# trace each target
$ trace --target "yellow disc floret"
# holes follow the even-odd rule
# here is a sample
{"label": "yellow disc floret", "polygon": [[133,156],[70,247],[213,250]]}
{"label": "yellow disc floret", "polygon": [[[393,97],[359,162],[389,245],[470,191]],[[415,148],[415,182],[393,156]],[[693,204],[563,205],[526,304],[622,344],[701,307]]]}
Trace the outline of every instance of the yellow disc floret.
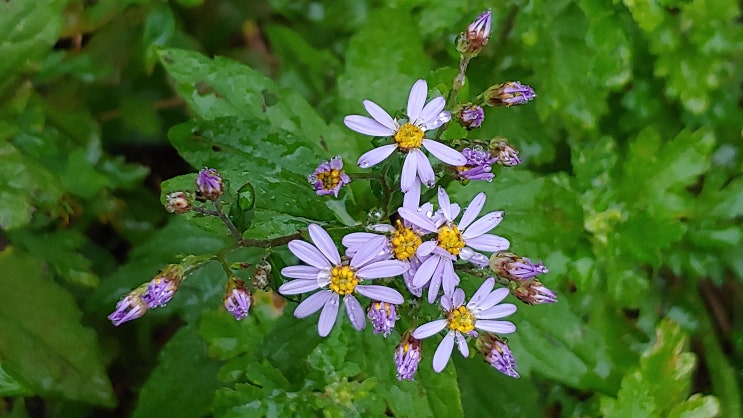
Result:
{"label": "yellow disc floret", "polygon": [[349,266],[335,266],[331,271],[330,279],[331,281],[329,288],[334,292],[341,295],[351,294],[355,289],[358,284],[358,279],[353,269]]}
{"label": "yellow disc floret", "polygon": [[450,311],[447,317],[448,325],[449,329],[458,331],[464,334],[474,331],[476,319],[472,313],[465,306],[461,306],[451,311]]}
{"label": "yellow disc floret", "polygon": [[465,245],[460,232],[457,227],[458,226],[451,224],[453,225],[445,225],[440,228],[438,232],[438,245],[454,256],[459,255],[460,251]]}
{"label": "yellow disc floret", "polygon": [[322,188],[325,190],[334,190],[338,184],[341,180],[341,171],[334,169],[330,169],[332,170],[319,172],[315,176],[322,184]]}
{"label": "yellow disc floret", "polygon": [[394,139],[400,149],[406,151],[412,149],[418,148],[421,146],[424,135],[424,131],[418,127],[410,123],[405,123],[394,135]]}
{"label": "yellow disc floret", "polygon": [[397,228],[393,234],[392,233],[391,241],[395,257],[399,260],[405,261],[413,257],[417,249],[422,243],[420,236],[413,232],[411,228],[405,228],[399,220],[397,223]]}

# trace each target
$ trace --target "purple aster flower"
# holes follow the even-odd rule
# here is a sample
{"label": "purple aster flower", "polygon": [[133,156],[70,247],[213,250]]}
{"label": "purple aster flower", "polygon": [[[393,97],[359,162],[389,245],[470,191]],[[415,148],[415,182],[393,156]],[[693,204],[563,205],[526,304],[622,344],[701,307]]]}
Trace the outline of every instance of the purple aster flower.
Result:
{"label": "purple aster flower", "polygon": [[461,125],[468,129],[479,128],[484,120],[484,111],[481,106],[469,104],[461,107],[458,113],[458,117]]}
{"label": "purple aster flower", "polygon": [[492,157],[490,153],[478,146],[473,147],[475,148],[464,148],[461,153],[467,158],[467,162],[465,165],[456,167],[458,173],[461,179],[472,180],[480,180],[491,181],[496,176],[491,173],[491,167],[497,160],[496,158]]}
{"label": "purple aster flower", "polygon": [[457,50],[463,55],[471,58],[477,56],[484,46],[489,40],[491,34],[492,16],[492,11],[489,9],[482,13],[468,26],[466,31],[461,33],[457,40]]}
{"label": "purple aster flower", "polygon": [[210,168],[203,168],[198,174],[196,182],[199,191],[206,199],[214,201],[220,197],[223,193],[223,181],[216,169]]}
{"label": "purple aster flower", "polygon": [[343,163],[341,156],[335,156],[329,161],[323,161],[307,179],[313,186],[318,196],[332,194],[337,198],[340,188],[345,185],[350,183],[351,179],[343,170]]}
{"label": "purple aster flower", "polygon": [[420,148],[424,148],[444,163],[456,166],[466,163],[466,158],[457,151],[435,140],[426,138],[425,133],[439,127],[451,119],[449,112],[444,111],[445,99],[439,96],[426,103],[427,85],[425,80],[418,80],[413,86],[409,95],[407,107],[407,121],[397,121],[378,105],[368,100],[363,101],[364,107],[373,118],[359,115],[349,115],[344,118],[345,125],[355,131],[363,134],[382,137],[391,136],[394,140],[392,144],[385,145],[364,153],[358,160],[359,167],[368,168],[380,163],[397,150],[407,154],[403,166],[401,178],[401,190],[406,194],[418,179],[428,187],[432,187],[435,182],[435,174],[429,161]]}
{"label": "purple aster flower", "polygon": [[464,302],[465,296],[463,289],[456,289],[451,296],[445,295],[441,297],[441,304],[446,312],[446,319],[439,319],[420,326],[413,331],[412,336],[418,339],[423,339],[438,333],[445,329],[449,329],[434,354],[433,363],[434,371],[439,372],[443,370],[450,358],[455,341],[461,354],[466,358],[469,354],[469,348],[465,336],[477,337],[476,329],[483,331],[502,334],[511,333],[517,330],[512,322],[494,320],[510,315],[516,311],[516,306],[512,304],[499,304],[509,293],[507,288],[493,289],[495,282],[493,278],[487,278],[465,306]]}
{"label": "purple aster flower", "polygon": [[554,292],[547,288],[537,279],[531,279],[531,280],[512,282],[511,293],[523,302],[532,305],[536,304],[553,303],[558,302],[557,297]]}
{"label": "purple aster flower", "polygon": [[115,311],[108,316],[108,320],[112,321],[113,325],[118,326],[125,322],[136,319],[144,315],[148,309],[147,303],[141,298],[146,289],[146,283],[129,292],[129,293],[117,303]]}
{"label": "purple aster flower", "polygon": [[363,281],[396,276],[403,273],[408,267],[406,263],[396,260],[376,260],[386,241],[383,236],[372,240],[361,250],[355,253],[350,259],[341,259],[338,250],[327,232],[319,225],[311,224],[308,229],[310,237],[314,245],[298,240],[291,241],[288,245],[290,251],[301,260],[310,265],[289,266],[282,269],[281,275],[296,279],[283,284],[279,289],[280,293],[286,295],[299,294],[318,289],[322,289],[311,295],[301,302],[293,314],[298,318],[304,318],[322,309],[318,323],[319,336],[327,336],[335,323],[340,305],[341,296],[351,323],[358,330],[364,329],[366,325],[363,309],[354,294],[358,293],[374,300],[395,304],[400,304],[404,302],[403,296],[395,290],[381,285],[363,285]]}
{"label": "purple aster flower", "polygon": [[420,363],[422,356],[421,340],[412,337],[408,330],[403,336],[395,351],[394,358],[397,371],[397,380],[403,380],[403,379],[412,381]]}
{"label": "purple aster flower", "polygon": [[183,271],[179,265],[171,264],[164,269],[147,284],[147,291],[143,294],[142,298],[147,304],[150,309],[164,306],[172,299],[180,284],[183,278]]}
{"label": "purple aster flower", "polygon": [[497,137],[491,142],[490,149],[491,154],[495,156],[497,163],[502,166],[511,167],[518,165],[521,161],[518,157],[518,151],[510,145],[506,139],[501,137]]}
{"label": "purple aster flower", "polygon": [[167,212],[171,213],[180,214],[188,212],[192,210],[192,206],[193,198],[192,194],[187,192],[181,191],[177,191],[167,194],[165,197],[165,208]]}
{"label": "purple aster flower", "polygon": [[520,376],[516,370],[516,363],[513,354],[505,341],[494,335],[490,334],[482,334],[478,339],[476,344],[481,353],[489,364],[497,370],[510,377],[517,378]]}
{"label": "purple aster flower", "polygon": [[460,210],[458,205],[450,203],[449,196],[443,188],[439,188],[438,195],[439,207],[438,216],[429,218],[407,208],[402,208],[398,210],[402,217],[426,232],[437,234],[437,239],[424,242],[419,246],[416,253],[418,257],[425,260],[417,270],[413,280],[413,286],[422,287],[429,282],[428,301],[432,304],[438,295],[439,290],[442,286],[445,294],[450,295],[459,283],[459,278],[454,271],[453,262],[458,258],[482,267],[488,265],[488,257],[473,250],[493,252],[507,249],[510,244],[506,238],[486,233],[498,225],[504,216],[502,211],[489,212],[476,221],[475,220],[484,205],[486,197],[485,193],[479,193],[466,209],[458,224],[454,222]]}
{"label": "purple aster flower", "polygon": [[502,106],[509,107],[515,105],[520,105],[528,102],[536,97],[536,93],[530,86],[521,84],[520,82],[513,82],[509,81],[504,83],[492,86],[485,91],[484,95],[486,103],[491,106]]}
{"label": "purple aster flower", "polygon": [[374,301],[369,305],[367,316],[372,324],[374,334],[382,333],[385,338],[394,328],[396,320],[399,319],[395,305],[386,302]]}
{"label": "purple aster flower", "polygon": [[493,254],[490,258],[489,265],[492,270],[501,277],[511,280],[525,280],[533,278],[540,274],[547,273],[548,269],[540,262],[535,264],[528,258],[519,256],[510,252],[501,252]]}
{"label": "purple aster flower", "polygon": [[248,316],[249,310],[252,303],[250,291],[246,287],[243,281],[236,277],[231,277],[228,282],[226,291],[223,299],[223,303],[228,312],[235,317],[238,321]]}

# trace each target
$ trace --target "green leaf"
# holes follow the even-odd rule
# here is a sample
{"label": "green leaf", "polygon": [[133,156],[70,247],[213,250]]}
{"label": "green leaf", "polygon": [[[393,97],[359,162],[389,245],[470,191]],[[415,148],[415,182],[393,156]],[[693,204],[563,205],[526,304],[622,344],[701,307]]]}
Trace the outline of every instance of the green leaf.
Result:
{"label": "green leaf", "polygon": [[714,396],[703,396],[700,394],[694,394],[685,401],[675,406],[669,411],[668,416],[670,418],[710,418],[720,416],[720,403]]}
{"label": "green leaf", "polygon": [[0,255],[0,286],[3,290],[0,295],[0,356],[4,370],[25,386],[41,396],[54,396],[76,401],[111,407],[115,404],[115,398],[99,351],[94,332],[80,324],[81,313],[70,294],[52,281],[43,272],[43,266],[31,257],[19,252],[12,247],[7,247]]}
{"label": "green leaf", "polygon": [[211,411],[210,405],[215,391],[222,386],[216,376],[221,363],[207,357],[206,344],[199,336],[196,326],[192,324],[180,329],[162,349],[158,364],[141,390],[138,404],[132,417],[171,417],[196,418],[208,415]]}

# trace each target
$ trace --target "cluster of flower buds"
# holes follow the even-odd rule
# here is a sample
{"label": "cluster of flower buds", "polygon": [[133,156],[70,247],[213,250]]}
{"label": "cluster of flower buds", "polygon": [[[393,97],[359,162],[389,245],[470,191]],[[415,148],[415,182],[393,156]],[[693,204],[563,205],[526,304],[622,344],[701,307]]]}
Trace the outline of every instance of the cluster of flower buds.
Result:
{"label": "cluster of flower buds", "polygon": [[541,274],[547,273],[548,269],[540,262],[535,264],[528,258],[519,256],[510,252],[500,252],[492,255],[490,259],[489,266],[497,275],[510,281],[509,289],[513,295],[523,302],[530,305],[557,302],[557,297],[554,292],[544,286],[536,277]]}
{"label": "cluster of flower buds", "polygon": [[151,280],[134,289],[118,302],[115,311],[107,317],[116,327],[123,323],[143,316],[148,310],[164,306],[172,299],[184,278],[184,272],[180,265],[172,264],[166,267]]}
{"label": "cluster of flower buds", "polygon": [[[223,181],[216,169],[210,168],[205,168],[198,172],[196,183],[196,192],[200,198],[212,201],[218,200],[223,195]],[[170,213],[181,214],[186,213],[194,209],[194,202],[196,198],[193,191],[175,191],[165,195],[165,209]]]}

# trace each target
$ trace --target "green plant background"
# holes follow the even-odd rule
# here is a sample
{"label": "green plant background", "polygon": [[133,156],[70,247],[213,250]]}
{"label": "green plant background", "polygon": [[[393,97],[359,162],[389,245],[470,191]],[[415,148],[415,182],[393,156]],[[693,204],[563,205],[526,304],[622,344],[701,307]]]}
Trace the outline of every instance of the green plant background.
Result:
{"label": "green plant background", "polygon": [[[0,3],[0,394],[0,416],[106,417],[297,416],[475,416],[740,417],[743,346],[743,218],[742,137],[743,29],[740,4],[732,0],[569,1],[303,1],[10,0]],[[206,165],[219,168],[234,191],[247,181],[255,188],[255,211],[245,237],[266,239],[291,234],[309,221],[360,220],[377,204],[375,192],[362,182],[355,183],[336,201],[316,198],[305,178],[320,161],[340,153],[349,167],[372,144],[342,125],[344,115],[362,113],[361,99],[372,99],[388,110],[402,107],[412,82],[422,77],[443,94],[449,90],[458,60],[453,39],[478,13],[493,8],[494,34],[481,56],[471,62],[462,97],[472,97],[493,84],[515,79],[534,87],[539,97],[527,106],[486,110],[486,121],[476,134],[484,138],[505,135],[520,151],[522,166],[499,170],[493,182],[449,188],[454,201],[465,202],[481,190],[488,193],[487,209],[503,209],[507,216],[498,228],[518,253],[544,261],[550,270],[542,282],[560,295],[557,305],[522,307],[512,318],[519,330],[510,339],[522,378],[506,378],[479,360],[458,358],[439,375],[424,358],[415,382],[397,382],[392,357],[398,334],[387,339],[343,325],[321,340],[311,320],[297,320],[269,293],[258,294],[249,318],[238,323],[219,306],[226,277],[215,262],[195,271],[168,306],[115,329],[106,318],[120,297],[183,255],[223,253],[229,261],[258,261],[262,248],[232,250],[224,228],[201,218],[166,214],[160,196],[193,181],[192,173]],[[275,272],[290,256],[280,247],[272,256]],[[429,360],[435,346],[428,342],[423,353]]]}

